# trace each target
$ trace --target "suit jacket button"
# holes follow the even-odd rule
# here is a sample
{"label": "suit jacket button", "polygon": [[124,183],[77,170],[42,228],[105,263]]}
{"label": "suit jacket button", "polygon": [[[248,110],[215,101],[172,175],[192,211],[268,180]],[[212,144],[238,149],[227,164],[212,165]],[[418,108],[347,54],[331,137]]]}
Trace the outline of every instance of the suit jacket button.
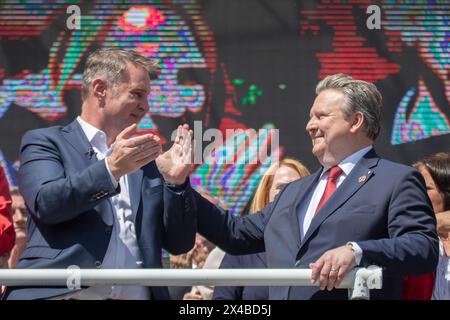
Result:
{"label": "suit jacket button", "polygon": [[97,260],[96,262],[95,260],[95,267],[97,268],[101,268],[101,263],[102,265],[101,261]]}
{"label": "suit jacket button", "polygon": [[113,227],[109,226],[105,228],[105,234],[110,235],[112,234],[112,228]]}

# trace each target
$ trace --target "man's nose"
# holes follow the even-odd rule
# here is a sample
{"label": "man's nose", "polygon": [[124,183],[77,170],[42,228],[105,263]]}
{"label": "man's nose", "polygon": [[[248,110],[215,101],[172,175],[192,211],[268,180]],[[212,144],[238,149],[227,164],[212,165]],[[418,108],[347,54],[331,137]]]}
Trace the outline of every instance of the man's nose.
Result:
{"label": "man's nose", "polygon": [[307,132],[311,132],[315,130],[317,128],[314,118],[311,118],[308,122],[305,129],[306,129]]}
{"label": "man's nose", "polygon": [[150,98],[146,97],[141,101],[143,102],[139,103],[138,108],[143,111],[147,112],[149,109],[149,99]]}
{"label": "man's nose", "polygon": [[143,100],[145,100],[144,105],[145,111],[147,112],[149,111],[149,107],[150,103],[149,101],[150,97],[148,97]]}

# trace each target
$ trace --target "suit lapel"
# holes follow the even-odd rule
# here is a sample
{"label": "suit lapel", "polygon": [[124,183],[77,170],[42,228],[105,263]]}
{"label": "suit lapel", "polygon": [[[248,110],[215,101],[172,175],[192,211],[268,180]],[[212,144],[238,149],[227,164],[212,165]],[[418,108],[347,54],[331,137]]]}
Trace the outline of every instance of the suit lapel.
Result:
{"label": "suit lapel", "polygon": [[62,134],[66,141],[80,153],[84,158],[87,165],[94,163],[97,161],[96,157],[91,155],[89,151],[92,149],[91,145],[81,127],[77,120],[74,121],[62,129]]}
{"label": "suit lapel", "polygon": [[[84,167],[79,169],[83,169],[97,162],[97,158],[89,152],[92,148],[92,147],[81,127],[77,120],[75,120],[61,130],[63,136],[70,145],[80,154],[82,158],[84,163]],[[104,222],[108,225],[113,225],[113,214],[111,206],[112,205],[105,200],[99,203],[100,209],[98,211]]]}
{"label": "suit lapel", "polygon": [[379,159],[373,148],[358,162],[350,173],[336,191],[323,206],[316,216],[312,219],[311,224],[301,244],[301,248],[306,243],[319,226],[351,197],[371,178],[374,173],[373,169],[378,163]]}
{"label": "suit lapel", "polygon": [[133,221],[135,221],[136,215],[140,204],[141,198],[141,193],[143,174],[143,169],[140,169],[135,172],[129,175],[128,176],[128,185],[129,189],[131,206],[132,210],[132,217]]}
{"label": "suit lapel", "polygon": [[298,218],[298,205],[304,201],[306,201],[307,197],[313,192],[314,188],[317,184],[322,169],[320,169],[312,175],[304,179],[310,179],[309,181],[305,181],[305,188],[299,188],[301,193],[296,197],[296,200],[290,208],[289,211],[289,222],[293,229],[295,236],[296,243],[298,248],[300,248],[300,228]]}

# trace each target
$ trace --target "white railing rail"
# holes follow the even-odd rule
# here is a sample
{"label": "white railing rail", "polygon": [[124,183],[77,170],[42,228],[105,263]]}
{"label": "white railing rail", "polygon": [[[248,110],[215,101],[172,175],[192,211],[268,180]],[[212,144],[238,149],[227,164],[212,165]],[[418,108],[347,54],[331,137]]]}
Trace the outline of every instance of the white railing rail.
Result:
{"label": "white railing rail", "polygon": [[[72,289],[76,289],[82,286],[107,285],[134,285],[157,286],[181,286],[204,285],[275,286],[317,286],[318,282],[314,284],[310,283],[311,269],[198,269],[194,270],[188,269],[79,269],[76,265],[65,269],[0,269],[0,285],[11,286],[66,286]],[[349,299],[369,299],[369,289],[382,289],[382,271],[380,267],[371,266],[367,268],[355,268],[344,278],[339,288],[349,288]]]}

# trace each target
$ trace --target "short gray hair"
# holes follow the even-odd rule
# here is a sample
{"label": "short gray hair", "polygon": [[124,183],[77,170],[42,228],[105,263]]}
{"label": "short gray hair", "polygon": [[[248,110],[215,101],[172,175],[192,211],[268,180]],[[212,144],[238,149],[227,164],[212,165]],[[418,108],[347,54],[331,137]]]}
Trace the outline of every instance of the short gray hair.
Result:
{"label": "short gray hair", "polygon": [[82,90],[81,92],[83,100],[87,98],[90,86],[95,77],[101,76],[105,78],[108,84],[112,87],[116,86],[119,81],[126,81],[123,79],[127,77],[126,69],[127,63],[131,63],[137,66],[141,66],[149,73],[150,79],[154,80],[159,76],[161,69],[158,64],[157,60],[145,57],[132,50],[116,49],[100,49],[95,51],[88,56],[83,74],[82,85]]}
{"label": "short gray hair", "polygon": [[376,86],[374,84],[364,81],[355,79],[348,75],[340,73],[328,76],[319,82],[316,88],[316,94],[318,94],[325,90],[332,89],[342,92],[344,96],[344,103],[341,110],[346,118],[357,112],[361,112],[364,116],[365,124],[364,130],[369,138],[375,140],[379,134],[380,130],[382,101],[382,97]]}

